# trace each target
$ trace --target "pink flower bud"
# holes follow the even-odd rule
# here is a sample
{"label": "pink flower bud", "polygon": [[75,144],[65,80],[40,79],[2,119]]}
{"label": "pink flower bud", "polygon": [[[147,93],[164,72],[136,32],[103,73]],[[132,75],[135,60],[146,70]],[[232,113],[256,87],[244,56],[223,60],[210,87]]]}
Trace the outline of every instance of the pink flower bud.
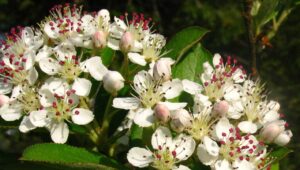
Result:
{"label": "pink flower bud", "polygon": [[5,95],[0,95],[0,107],[9,102],[9,97]]}
{"label": "pink flower bud", "polygon": [[110,93],[114,95],[116,95],[117,92],[124,87],[124,79],[120,73],[116,71],[109,71],[104,75],[103,80],[103,85],[105,90]]}
{"label": "pink flower bud", "polygon": [[101,31],[98,31],[94,33],[93,38],[94,46],[97,48],[102,48],[106,46],[107,42],[107,34],[105,32]]}
{"label": "pink flower bud", "polygon": [[155,107],[154,109],[156,118],[160,121],[164,123],[165,123],[169,120],[170,116],[170,112],[169,110],[164,104],[158,103]]}
{"label": "pink flower bud", "polygon": [[123,52],[127,52],[133,47],[134,43],[134,39],[132,33],[128,32],[125,32],[122,36],[120,42],[120,48]]}
{"label": "pink flower bud", "polygon": [[223,101],[218,102],[214,104],[213,111],[214,115],[217,116],[221,116],[221,117],[225,116],[229,109],[229,105],[228,102],[223,100]]}
{"label": "pink flower bud", "polygon": [[163,82],[167,81],[171,79],[171,65],[174,64],[174,60],[173,60],[170,58],[162,58],[156,62],[153,68],[153,75],[156,80],[162,80]]}
{"label": "pink flower bud", "polygon": [[269,143],[274,141],[284,130],[285,129],[284,126],[285,122],[280,120],[276,121],[274,121],[265,125],[262,129],[260,133],[260,134],[262,138],[265,142],[269,142]]}

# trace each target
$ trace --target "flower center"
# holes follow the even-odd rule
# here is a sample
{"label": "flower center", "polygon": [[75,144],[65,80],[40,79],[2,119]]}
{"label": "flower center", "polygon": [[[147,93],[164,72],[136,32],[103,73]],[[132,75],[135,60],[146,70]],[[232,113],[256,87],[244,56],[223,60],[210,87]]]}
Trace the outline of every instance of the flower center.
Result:
{"label": "flower center", "polygon": [[71,59],[68,59],[64,61],[60,61],[59,64],[62,66],[59,73],[61,76],[67,80],[73,81],[71,80],[73,80],[80,75],[82,71],[81,70],[79,63],[76,56],[72,56]]}
{"label": "flower center", "polygon": [[[73,95],[75,92],[74,90],[70,90],[68,91],[67,92],[67,96],[58,96],[56,93],[54,96],[56,99],[57,100],[52,103],[52,107],[48,110],[51,114],[52,112],[52,119],[54,119],[59,122],[59,121],[68,120],[70,117],[72,113],[71,112],[74,107],[74,103],[75,103],[74,99],[70,98],[69,96]],[[75,114],[77,114],[76,112]]]}
{"label": "flower center", "polygon": [[176,162],[176,151],[170,151],[168,147],[166,149],[162,149],[161,145],[160,147],[159,145],[160,150],[155,151],[154,154],[155,159],[153,163],[153,167],[160,170],[168,170],[172,169],[174,165]]}
{"label": "flower center", "polygon": [[196,140],[199,141],[205,136],[209,133],[212,122],[211,121],[210,116],[198,116],[200,117],[195,117],[192,121],[192,126],[187,128],[187,132]]}
{"label": "flower center", "polygon": [[227,134],[223,132],[222,135],[226,140],[220,142],[221,145],[220,150],[220,154],[227,160],[231,162],[233,162],[238,159],[242,161],[243,160],[249,161],[252,162],[256,161],[257,157],[261,157],[264,152],[264,150],[263,143],[256,140],[254,136],[250,135],[241,136],[239,132],[239,129],[235,129],[231,128],[229,134]]}
{"label": "flower center", "polygon": [[41,107],[41,105],[39,101],[38,95],[35,91],[34,89],[30,88],[25,88],[25,90],[23,92],[17,99],[17,100],[20,104],[21,102],[22,108],[25,114],[28,114],[33,111],[39,110]]}

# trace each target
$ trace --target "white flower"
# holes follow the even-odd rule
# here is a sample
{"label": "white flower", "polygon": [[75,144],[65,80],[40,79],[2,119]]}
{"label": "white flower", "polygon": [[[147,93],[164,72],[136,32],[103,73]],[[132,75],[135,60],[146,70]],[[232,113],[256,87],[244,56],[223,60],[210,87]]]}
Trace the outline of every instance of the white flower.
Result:
{"label": "white flower", "polygon": [[248,80],[244,82],[243,93],[244,93],[242,101],[243,112],[246,118],[246,120],[242,121],[238,124],[238,126],[242,132],[247,133],[254,133],[265,124],[279,119],[279,115],[278,110],[279,112],[280,106],[278,102],[272,101],[268,102],[263,100],[264,96],[262,93],[263,89],[264,88],[259,85],[259,82],[254,83],[253,81],[249,80]]}
{"label": "white flower", "polygon": [[23,119],[20,124],[19,129],[21,132],[25,133],[35,128],[35,127],[29,120],[28,116],[33,112],[40,109],[41,105],[39,101],[39,97],[37,92],[36,92],[34,88],[25,86],[21,87],[20,85],[16,86],[13,90],[10,98],[6,97],[5,102],[1,107],[0,110],[0,114],[3,119],[7,121],[14,121],[19,119],[23,116]]}
{"label": "white flower", "polygon": [[[142,66],[146,65],[147,62],[153,62],[157,61],[160,57],[164,55],[164,54],[165,53],[161,54],[161,50],[165,45],[166,41],[164,37],[162,35],[158,34],[147,34],[142,42],[142,51],[140,52],[129,52],[128,55],[130,61],[136,64],[142,65]],[[168,60],[164,60],[164,62],[160,64],[163,64],[172,65],[175,61],[170,60],[172,59],[166,59]],[[167,69],[168,66],[164,66],[166,67],[163,69]]]}
{"label": "white flower", "polygon": [[194,97],[194,102],[192,118],[190,120],[190,126],[185,127],[185,131],[192,136],[195,140],[200,141],[211,132],[212,125],[215,123],[214,117],[212,115],[212,104],[208,99],[208,97],[201,94],[196,94]]}
{"label": "white flower", "polygon": [[261,168],[264,164],[264,160],[266,156],[266,148],[263,143],[258,141],[253,135],[241,135],[238,128],[234,128],[229,122],[228,119],[223,117],[219,121],[216,125],[214,132],[216,140],[220,143],[220,146],[213,140],[207,136],[205,137],[201,144],[198,145],[197,152],[198,157],[203,164],[208,165],[215,169],[237,169],[241,170],[246,168],[252,170]]}
{"label": "white flower", "polygon": [[9,94],[14,86],[23,85],[29,85],[27,84],[33,85],[36,81],[38,77],[38,73],[34,67],[34,60],[35,54],[33,50],[26,51],[25,52],[23,47],[19,47],[18,44],[20,40],[18,40],[15,44],[11,46],[7,49],[3,51],[6,54],[1,58],[0,65],[0,94]]}
{"label": "white flower", "polygon": [[[125,17],[123,16],[119,18],[115,17],[114,18],[114,23],[111,24],[110,29],[110,33],[108,41],[108,46],[113,49],[116,50],[120,50],[120,46],[121,44],[120,40],[123,38],[124,39],[128,39],[126,38],[122,37],[125,33],[130,36],[130,47],[124,51],[127,52],[136,52],[141,51],[142,47],[142,42],[146,35],[150,33],[149,25],[150,19],[145,19],[143,15],[133,14],[132,20],[128,21],[127,15],[127,13]],[[126,23],[122,20],[126,19]]]}
{"label": "white flower", "polygon": [[165,82],[155,81],[152,75],[145,71],[140,71],[135,75],[133,85],[133,89],[138,95],[134,97],[118,98],[113,99],[113,107],[123,109],[129,110],[133,110],[136,114],[134,118],[134,122],[140,126],[145,127],[151,126],[154,121],[154,109],[155,105],[161,102],[170,110],[174,110],[185,107],[187,103],[171,103],[163,100],[167,99],[171,99],[177,97],[181,93],[182,87],[181,81],[177,79],[170,81]]}
{"label": "white flower", "polygon": [[70,89],[69,85],[65,81],[58,79],[50,79],[47,83],[43,85],[39,92],[41,97],[40,101],[44,108],[40,110],[33,112],[28,116],[33,125],[39,127],[47,127],[51,134],[51,139],[56,143],[65,143],[67,140],[69,132],[68,126],[65,121],[70,121],[70,118],[73,123],[80,125],[85,125],[91,122],[94,118],[93,112],[86,108],[78,107],[79,101],[79,97],[75,94],[74,90]]}
{"label": "white flower", "polygon": [[116,71],[109,71],[104,75],[103,80],[103,85],[105,90],[114,95],[116,95],[118,91],[122,89],[124,86],[124,79],[120,73]]}
{"label": "white flower", "polygon": [[190,137],[182,134],[173,139],[171,133],[169,129],[165,127],[158,127],[152,136],[151,142],[153,147],[154,151],[151,151],[147,149],[136,147],[130,149],[127,155],[127,161],[134,166],[141,168],[149,166],[153,167],[160,170],[167,169],[189,169],[181,164],[178,168],[176,165],[180,162],[186,160],[193,154],[196,144],[194,140]]}

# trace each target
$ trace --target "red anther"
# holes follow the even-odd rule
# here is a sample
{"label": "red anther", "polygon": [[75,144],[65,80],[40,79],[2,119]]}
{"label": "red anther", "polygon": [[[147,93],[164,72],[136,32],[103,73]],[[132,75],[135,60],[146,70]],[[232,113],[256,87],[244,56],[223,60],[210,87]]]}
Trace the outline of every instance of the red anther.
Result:
{"label": "red anther", "polygon": [[225,137],[226,135],[226,133],[222,132],[222,136]]}
{"label": "red anther", "polygon": [[75,112],[76,115],[79,115],[80,112],[77,110]]}
{"label": "red anther", "polygon": [[174,157],[176,157],[176,151],[172,151],[173,158]]}

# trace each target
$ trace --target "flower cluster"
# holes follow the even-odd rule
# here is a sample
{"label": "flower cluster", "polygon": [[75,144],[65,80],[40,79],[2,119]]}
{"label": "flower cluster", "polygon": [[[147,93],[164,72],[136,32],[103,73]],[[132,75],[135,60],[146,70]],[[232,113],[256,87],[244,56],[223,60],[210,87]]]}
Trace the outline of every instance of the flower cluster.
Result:
{"label": "flower cluster", "polygon": [[[281,146],[286,145],[292,136],[291,130],[286,130],[287,123],[279,118],[283,117],[279,112],[279,104],[274,101],[268,101],[264,93],[264,89],[260,82],[250,80],[241,66],[237,65],[237,61],[229,57],[224,61],[219,54],[214,54],[212,65],[208,62],[203,63],[204,70],[200,77],[202,84],[187,80],[170,79],[164,82],[164,75],[171,76],[163,73],[159,79],[155,79],[155,74],[150,75],[153,70],[140,72],[135,77],[133,87],[137,95],[130,98],[116,98],[114,101],[114,107],[126,109],[130,110],[129,119],[133,120],[136,124],[144,127],[152,125],[157,128],[152,137],[152,147],[154,151],[135,147],[129,150],[127,157],[129,162],[134,166],[141,167],[151,166],[158,169],[189,169],[183,165],[177,166],[179,162],[184,161],[195,152],[201,162],[215,170],[246,169],[253,170],[267,168],[269,160],[267,144],[274,143]],[[192,108],[186,108],[187,103],[183,103],[171,102],[170,99],[178,96],[182,90],[192,95],[194,99],[194,103]],[[172,143],[170,130],[179,135]],[[170,67],[170,63],[165,63],[165,66],[160,68]],[[162,143],[157,145],[157,141]],[[175,148],[180,148],[180,152]],[[160,65],[157,61],[156,66]]]}
{"label": "flower cluster", "polygon": [[[94,120],[94,106],[99,101],[94,101],[101,86],[114,98],[111,103],[113,108],[128,110],[128,114],[118,130],[131,129],[133,124],[143,128],[152,129],[151,145],[146,148],[134,147],[129,150],[127,158],[131,165],[141,168],[149,166],[160,170],[171,169],[189,169],[184,161],[190,159],[194,155],[199,161],[215,170],[250,170],[261,169],[269,165],[268,144],[273,143],[281,146],[285,145],[290,141],[292,134],[279,112],[279,103],[266,98],[264,86],[260,82],[251,80],[246,74],[245,70],[237,64],[237,60],[229,57],[225,60],[219,54],[215,54],[211,63],[207,62],[203,63],[203,72],[198,74],[200,81],[181,80],[172,76],[172,66],[176,64],[173,59],[166,57],[167,53],[163,51],[166,41],[162,35],[153,32],[151,18],[145,18],[143,14],[133,14],[131,18],[127,13],[123,16],[115,17],[111,20],[109,11],[105,9],[92,13],[82,12],[81,7],[68,4],[55,6],[51,11],[51,15],[39,24],[40,28],[29,27],[13,29],[2,43],[0,53],[1,57],[0,66],[0,116],[7,121],[13,121],[22,119],[18,130],[25,133],[39,127],[44,127],[49,130],[52,140],[56,143],[64,143],[68,140],[70,124],[86,125]],[[103,58],[95,54],[105,48],[120,51],[124,56],[124,67],[118,70],[102,63]],[[119,92],[126,83],[130,84],[132,90],[129,97],[117,97]],[[183,91],[192,97],[193,101],[182,101],[178,99]],[[128,59],[137,69],[133,69],[132,81],[128,76]]]}

